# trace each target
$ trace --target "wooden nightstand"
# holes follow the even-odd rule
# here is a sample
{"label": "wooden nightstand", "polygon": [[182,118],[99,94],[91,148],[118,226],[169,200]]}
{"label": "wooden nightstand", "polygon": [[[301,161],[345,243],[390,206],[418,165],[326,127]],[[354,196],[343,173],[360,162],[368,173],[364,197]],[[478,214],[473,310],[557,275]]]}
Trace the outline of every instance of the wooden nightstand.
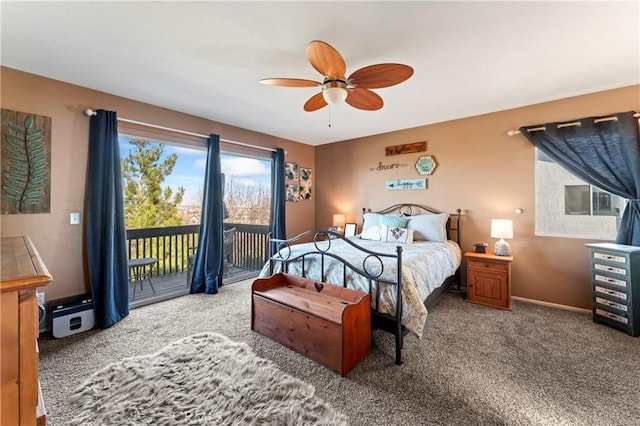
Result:
{"label": "wooden nightstand", "polygon": [[508,310],[512,310],[511,287],[511,263],[513,260],[513,256],[498,256],[491,253],[484,253],[466,252],[465,256],[467,264],[467,301],[491,307]]}

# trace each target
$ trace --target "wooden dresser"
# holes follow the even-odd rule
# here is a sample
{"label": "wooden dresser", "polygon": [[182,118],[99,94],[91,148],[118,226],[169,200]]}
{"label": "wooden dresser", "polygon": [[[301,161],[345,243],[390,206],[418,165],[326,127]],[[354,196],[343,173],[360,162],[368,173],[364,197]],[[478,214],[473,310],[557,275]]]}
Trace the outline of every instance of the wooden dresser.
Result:
{"label": "wooden dresser", "polygon": [[0,305],[1,318],[0,327],[1,344],[0,355],[0,425],[29,425],[44,424],[44,416],[37,418],[36,412],[39,402],[38,361],[37,339],[39,326],[36,288],[48,285],[52,278],[28,236],[1,238]]}
{"label": "wooden dresser", "polygon": [[592,304],[593,322],[602,323],[619,329],[632,336],[640,336],[640,247],[629,246],[610,243],[595,243],[586,245],[590,251],[590,256],[592,291]]}

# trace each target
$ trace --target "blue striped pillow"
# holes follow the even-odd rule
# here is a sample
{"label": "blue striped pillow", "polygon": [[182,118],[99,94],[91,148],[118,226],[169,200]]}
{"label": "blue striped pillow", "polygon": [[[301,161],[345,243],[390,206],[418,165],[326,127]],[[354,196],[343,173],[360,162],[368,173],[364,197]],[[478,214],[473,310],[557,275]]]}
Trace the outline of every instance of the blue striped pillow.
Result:
{"label": "blue striped pillow", "polygon": [[397,228],[405,228],[407,223],[407,218],[403,215],[383,215],[380,220],[380,224],[386,225],[390,227]]}

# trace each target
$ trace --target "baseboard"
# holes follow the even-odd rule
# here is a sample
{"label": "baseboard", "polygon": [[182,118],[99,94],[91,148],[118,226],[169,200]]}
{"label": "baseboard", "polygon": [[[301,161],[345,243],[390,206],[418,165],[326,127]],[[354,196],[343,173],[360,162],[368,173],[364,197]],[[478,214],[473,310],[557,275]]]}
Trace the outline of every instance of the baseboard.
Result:
{"label": "baseboard", "polygon": [[559,304],[548,302],[541,301],[533,299],[524,298],[522,297],[512,296],[513,300],[545,306],[560,309],[579,312],[584,313],[591,313],[591,310]]}

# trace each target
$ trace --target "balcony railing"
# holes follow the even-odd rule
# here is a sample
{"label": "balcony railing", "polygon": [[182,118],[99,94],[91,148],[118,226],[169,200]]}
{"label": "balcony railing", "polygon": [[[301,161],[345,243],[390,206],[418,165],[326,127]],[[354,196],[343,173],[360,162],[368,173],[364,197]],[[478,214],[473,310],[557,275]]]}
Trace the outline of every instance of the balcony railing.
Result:
{"label": "balcony railing", "polygon": [[[180,226],[139,229],[131,229],[126,231],[127,241],[128,259],[145,258],[155,257],[158,261],[151,271],[151,277],[157,277],[186,272],[188,268],[188,258],[194,248],[198,246],[200,225],[186,225]],[[225,229],[236,228],[231,248],[230,263],[237,268],[260,271],[268,256],[267,245],[268,225],[256,225],[225,223]]]}

